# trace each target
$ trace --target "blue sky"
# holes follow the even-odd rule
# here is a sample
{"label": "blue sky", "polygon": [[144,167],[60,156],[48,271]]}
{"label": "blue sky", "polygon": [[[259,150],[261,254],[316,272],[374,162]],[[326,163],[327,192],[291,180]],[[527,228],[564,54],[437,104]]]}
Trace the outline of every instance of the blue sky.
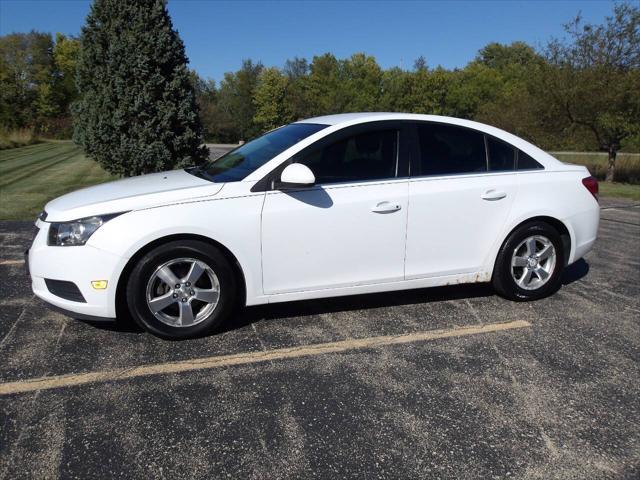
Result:
{"label": "blue sky", "polygon": [[[309,58],[329,51],[342,58],[361,51],[374,56],[384,68],[395,66],[411,67],[415,58],[424,54],[429,66],[462,67],[473,58],[481,47],[492,41],[507,43],[520,39],[536,46],[553,36],[562,36],[562,26],[580,11],[587,21],[599,23],[612,11],[613,3],[608,1],[395,1],[249,1],[169,0],[169,10],[174,23],[185,43],[191,66],[202,76],[220,81],[224,72],[237,69],[245,58],[260,60],[267,66],[282,66],[286,59],[296,56]],[[0,34],[29,31],[33,29],[77,35],[89,10],[90,0],[0,0]]]}

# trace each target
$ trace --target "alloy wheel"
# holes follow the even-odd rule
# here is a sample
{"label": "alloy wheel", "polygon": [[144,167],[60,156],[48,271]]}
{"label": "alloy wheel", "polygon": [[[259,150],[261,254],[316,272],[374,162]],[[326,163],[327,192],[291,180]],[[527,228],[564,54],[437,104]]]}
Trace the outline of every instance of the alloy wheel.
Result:
{"label": "alloy wheel", "polygon": [[218,278],[212,268],[202,261],[194,258],[177,258],[164,263],[157,268],[147,282],[146,295],[147,304],[154,316],[164,324],[174,327],[190,327],[203,321],[216,309],[220,296],[220,284]]}
{"label": "alloy wheel", "polygon": [[520,243],[513,251],[511,263],[511,274],[513,279],[520,288],[527,290],[535,290],[541,287],[547,283],[551,277],[554,271],[557,257],[555,248],[553,244],[547,237],[540,235],[535,235],[527,238]]}

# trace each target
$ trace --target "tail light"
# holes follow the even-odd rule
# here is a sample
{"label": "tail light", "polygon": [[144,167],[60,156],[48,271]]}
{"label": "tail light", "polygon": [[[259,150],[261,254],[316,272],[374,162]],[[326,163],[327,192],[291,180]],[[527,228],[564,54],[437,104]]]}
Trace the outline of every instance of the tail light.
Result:
{"label": "tail light", "polygon": [[582,183],[585,187],[594,197],[598,202],[598,198],[599,188],[597,179],[593,176],[590,176],[582,179]]}

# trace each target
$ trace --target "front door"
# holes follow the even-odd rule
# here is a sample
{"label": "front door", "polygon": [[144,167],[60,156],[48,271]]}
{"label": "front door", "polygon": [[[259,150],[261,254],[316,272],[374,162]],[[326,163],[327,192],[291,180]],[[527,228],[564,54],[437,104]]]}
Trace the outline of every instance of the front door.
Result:
{"label": "front door", "polygon": [[264,294],[271,294],[333,288],[403,280],[404,276],[404,263],[407,211],[408,179],[398,177],[400,130],[381,123],[363,130],[360,126],[352,135],[348,130],[336,133],[321,145],[307,149],[293,160],[305,164],[315,173],[316,185],[312,188],[287,191],[267,191],[262,216],[262,249]]}

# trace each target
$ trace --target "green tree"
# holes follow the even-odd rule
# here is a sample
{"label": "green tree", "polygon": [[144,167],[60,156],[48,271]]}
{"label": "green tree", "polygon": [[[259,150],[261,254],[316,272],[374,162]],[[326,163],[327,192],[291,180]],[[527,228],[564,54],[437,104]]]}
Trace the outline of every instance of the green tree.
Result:
{"label": "green tree", "polygon": [[258,79],[263,67],[260,62],[255,63],[251,60],[243,60],[242,67],[236,72],[225,73],[218,92],[219,100],[218,104],[222,115],[233,127],[236,137],[235,141],[240,140],[247,140],[260,132],[253,122],[255,114],[255,106],[253,102],[253,94],[258,83]]}
{"label": "green tree", "polygon": [[169,169],[179,166],[202,163],[207,157],[207,149],[202,144],[202,131],[183,44],[173,27],[164,0],[139,0],[135,2],[123,2],[119,0],[95,0],[81,33],[81,49],[77,67],[77,83],[79,99],[74,108],[74,139],[84,147],[85,151],[111,173],[128,176]]}
{"label": "green tree", "polygon": [[517,41],[507,45],[494,42],[488,44],[479,51],[477,56],[475,62],[490,68],[502,71],[506,70],[515,66],[526,66],[538,62],[541,58],[532,47],[521,41]]}
{"label": "green tree", "polygon": [[309,71],[309,66],[308,61],[304,58],[295,57],[292,59],[288,59],[285,63],[284,69],[284,74],[291,80],[296,80],[304,77],[308,75]]}
{"label": "green tree", "polygon": [[[491,43],[481,49],[473,62],[468,65],[465,70],[474,69],[482,71],[492,79],[490,87],[494,90],[485,97],[477,100],[473,118],[509,131],[546,148],[553,148],[570,145],[575,136],[564,119],[546,100],[548,94],[539,89],[542,71],[545,61],[533,48],[522,42],[515,42],[510,45]],[[475,75],[475,83],[484,84],[482,76]]]}
{"label": "green tree", "polygon": [[203,128],[203,135],[206,141],[220,141],[220,122],[218,116],[218,92],[214,80],[201,78],[195,71],[191,71],[190,73],[200,117]]}
{"label": "green tree", "polygon": [[341,86],[341,79],[340,64],[334,55],[329,53],[318,56],[314,56],[310,68],[308,98],[307,97],[309,107],[308,116],[322,115],[327,114],[343,112],[339,93]]}
{"label": "green tree", "polygon": [[55,115],[58,109],[55,100],[54,90],[55,70],[53,58],[53,42],[51,34],[32,31],[28,33],[15,33],[0,37],[0,121],[3,126],[11,128],[30,126],[37,127],[44,117]]}
{"label": "green tree", "polygon": [[254,91],[254,103],[256,108],[256,112],[253,120],[256,125],[262,131],[268,131],[283,125],[291,121],[291,111],[288,104],[285,103],[285,98],[288,85],[288,79],[275,67],[263,69],[260,75],[258,84]]}
{"label": "green tree", "polygon": [[446,70],[439,66],[436,70],[419,69],[411,73],[411,87],[406,110],[415,113],[443,115],[450,114],[446,104],[455,74]]}
{"label": "green tree", "polygon": [[337,94],[339,111],[347,112],[370,111],[380,110],[379,106],[381,90],[382,71],[373,56],[368,56],[363,53],[355,53],[350,58],[340,61],[340,75],[341,81]]}
{"label": "green tree", "polygon": [[61,33],[57,33],[54,47],[53,48],[53,55],[56,72],[55,86],[56,94],[59,104],[60,111],[66,114],[71,113],[68,111],[71,103],[76,100],[77,96],[76,79],[76,68],[80,50],[80,40],[73,37],[68,37]]}
{"label": "green tree", "polygon": [[283,71],[288,80],[288,87],[285,93],[285,97],[284,101],[289,107],[291,114],[291,118],[296,120],[308,117],[311,109],[309,100],[310,96],[310,82],[309,78],[310,66],[306,59],[295,57],[294,59],[286,61]]}
{"label": "green tree", "polygon": [[399,112],[412,112],[414,107],[411,97],[412,81],[413,74],[396,67],[383,71],[381,80],[380,109],[384,111]]}
{"label": "green tree", "polygon": [[569,38],[565,41],[555,40],[549,43],[546,52],[549,63],[542,78],[544,90],[549,93],[549,100],[555,107],[574,126],[590,132],[601,150],[608,152],[608,164],[606,181],[613,181],[615,177],[615,164],[617,153],[623,140],[640,133],[640,8],[627,4],[619,4],[614,7],[614,15],[607,18],[601,26],[584,23],[580,15],[565,27]]}
{"label": "green tree", "polygon": [[428,66],[426,58],[422,55],[421,54],[414,62],[414,63],[413,67],[414,71],[419,71],[428,70]]}

